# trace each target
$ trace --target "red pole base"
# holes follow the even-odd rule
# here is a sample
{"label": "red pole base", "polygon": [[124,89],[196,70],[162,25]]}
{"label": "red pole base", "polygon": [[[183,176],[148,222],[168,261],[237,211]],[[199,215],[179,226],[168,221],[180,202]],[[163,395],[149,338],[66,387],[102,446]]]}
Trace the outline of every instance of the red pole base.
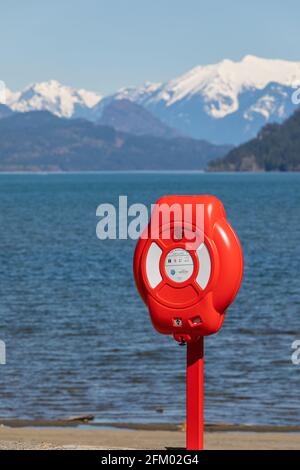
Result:
{"label": "red pole base", "polygon": [[187,450],[203,450],[204,420],[204,341],[202,336],[198,341],[188,342],[187,345],[187,376],[186,380],[187,392],[187,419],[186,442],[186,446]]}

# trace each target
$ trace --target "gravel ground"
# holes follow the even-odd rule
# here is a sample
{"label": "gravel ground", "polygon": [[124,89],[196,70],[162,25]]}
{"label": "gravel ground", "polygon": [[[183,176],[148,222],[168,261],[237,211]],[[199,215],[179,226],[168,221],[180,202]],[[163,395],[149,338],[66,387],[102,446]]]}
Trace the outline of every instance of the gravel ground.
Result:
{"label": "gravel ground", "polygon": [[[84,430],[71,428],[16,428],[0,427],[0,450],[101,450],[130,449],[148,449],[157,450],[169,448],[184,448],[185,442],[185,433],[178,431],[155,431],[133,430],[103,429]],[[272,450],[283,449],[300,450],[300,433],[283,433],[279,432],[273,433],[239,432],[207,432],[205,438],[205,449],[268,449]]]}

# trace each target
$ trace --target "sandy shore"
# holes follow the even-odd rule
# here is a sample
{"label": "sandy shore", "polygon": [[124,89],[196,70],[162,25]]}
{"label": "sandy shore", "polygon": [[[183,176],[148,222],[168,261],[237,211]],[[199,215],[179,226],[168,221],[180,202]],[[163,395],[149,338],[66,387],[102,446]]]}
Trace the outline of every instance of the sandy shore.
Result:
{"label": "sandy shore", "polygon": [[[93,450],[114,449],[148,449],[157,450],[169,448],[183,448],[185,444],[185,433],[181,431],[104,429],[48,428],[11,428],[1,425],[0,432],[0,450],[17,449],[21,450],[38,449],[45,450],[49,449],[70,450],[89,449]],[[205,449],[264,449],[268,450],[283,449],[300,450],[300,433],[264,432],[207,432],[205,438]]]}

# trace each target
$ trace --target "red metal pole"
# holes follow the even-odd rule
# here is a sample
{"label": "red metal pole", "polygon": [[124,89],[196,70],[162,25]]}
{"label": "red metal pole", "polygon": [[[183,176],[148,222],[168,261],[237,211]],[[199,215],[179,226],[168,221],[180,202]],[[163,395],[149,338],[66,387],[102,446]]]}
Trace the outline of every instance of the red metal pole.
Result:
{"label": "red metal pole", "polygon": [[186,442],[187,450],[203,450],[204,418],[204,341],[202,336],[198,341],[188,342],[187,345],[187,375],[186,380],[187,394],[186,401],[187,419]]}

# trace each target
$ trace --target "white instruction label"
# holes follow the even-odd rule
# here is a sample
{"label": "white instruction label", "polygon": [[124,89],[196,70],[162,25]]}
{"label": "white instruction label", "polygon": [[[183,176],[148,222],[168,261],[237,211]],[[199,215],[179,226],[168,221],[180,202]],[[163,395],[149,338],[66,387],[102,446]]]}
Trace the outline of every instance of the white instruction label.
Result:
{"label": "white instruction label", "polygon": [[187,250],[177,248],[169,252],[165,260],[165,270],[168,277],[175,282],[180,283],[184,282],[189,279],[192,275],[194,270],[194,265],[193,260],[191,256]]}

